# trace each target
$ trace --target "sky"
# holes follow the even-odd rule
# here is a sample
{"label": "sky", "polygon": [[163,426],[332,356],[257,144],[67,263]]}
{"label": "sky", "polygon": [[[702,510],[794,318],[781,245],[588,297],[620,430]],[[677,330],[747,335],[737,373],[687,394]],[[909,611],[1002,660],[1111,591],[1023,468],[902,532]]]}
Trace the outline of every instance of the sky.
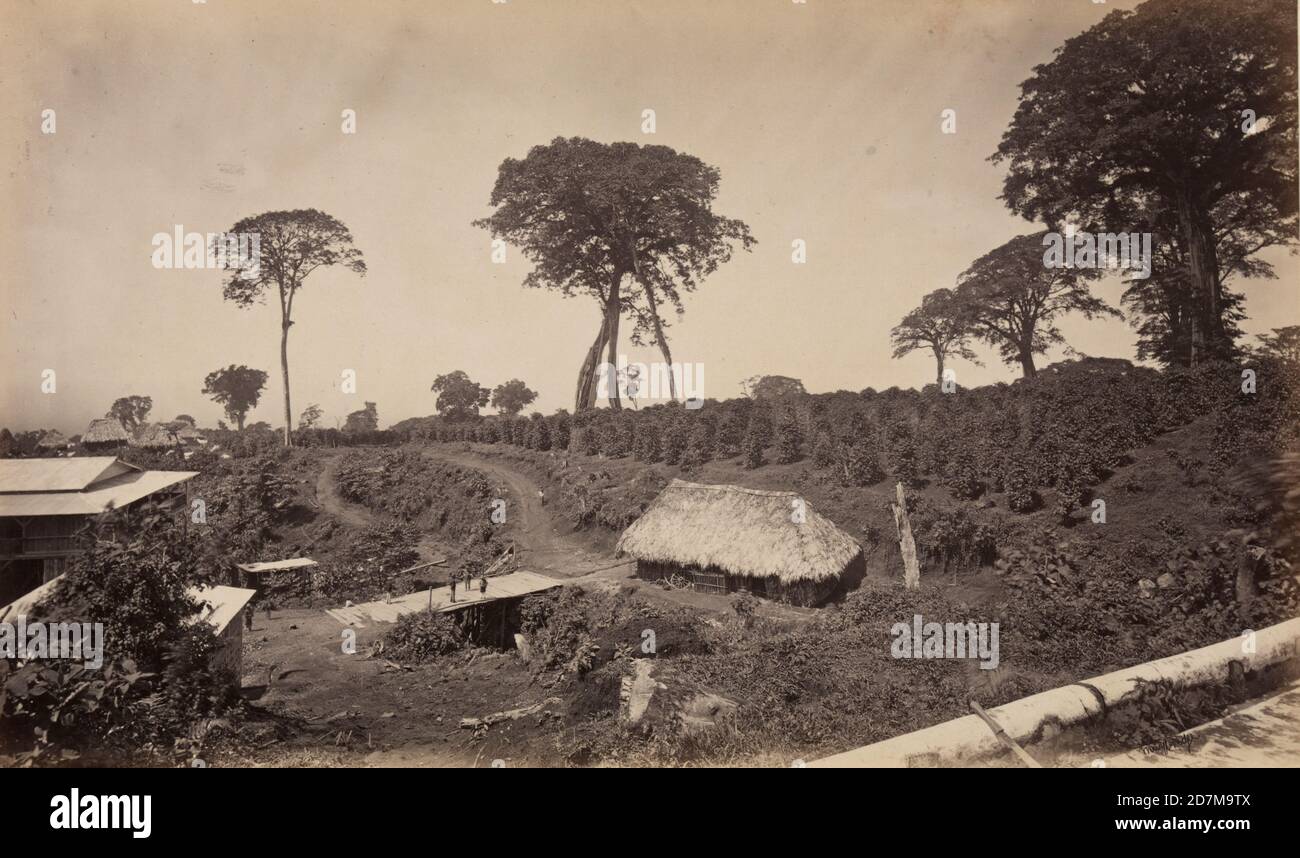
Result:
{"label": "sky", "polygon": [[[265,370],[271,381],[250,419],[283,425],[276,300],[246,310],[223,300],[218,271],[154,268],[152,238],[161,231],[221,232],[243,217],[279,209],[319,208],[347,224],[369,267],[365,278],[335,268],[313,272],[296,300],[289,349],[294,414],[319,403],[330,426],[374,400],[382,425],[434,412],[433,377],[459,368],[487,387],[518,377],[539,393],[536,410],[571,408],[577,372],[600,322],[595,301],[521,286],[530,266],[513,247],[495,264],[489,236],[470,222],[485,215],[499,163],[561,135],[665,145],[698,156],[722,173],[716,211],[746,221],[758,243],[707,278],[669,329],[674,360],[703,365],[706,397],[740,396],[742,379],[768,373],[798,377],[813,392],[920,386],[933,381],[933,359],[926,352],[891,360],[889,329],[929,291],[950,285],[982,253],[1037,227],[1011,214],[998,199],[1005,168],[988,161],[1016,107],[1019,84],[1064,41],[1127,3],[1074,0],[711,0],[457,0],[402,2],[0,0],[0,249],[8,263],[0,279],[0,426],[80,432],[122,395],[151,395],[156,420],[187,412],[209,427],[224,415],[200,390],[207,372],[236,362]],[[1249,335],[1300,322],[1296,257],[1271,250],[1280,280],[1243,283]],[[1064,319],[1066,340],[1083,354],[1133,358],[1135,335],[1126,321]],[[980,345],[984,367],[957,361],[957,381],[966,386],[1013,380],[1020,372]],[[1112,277],[1094,288],[1114,305],[1123,287]],[[956,110],[956,134],[941,131],[943,110]],[[795,239],[807,242],[806,264],[790,259]],[[344,134],[342,111],[355,110],[356,131]],[[54,134],[43,133],[44,110],[54,110]],[[655,133],[642,130],[646,109],[655,111]],[[625,343],[633,361],[658,357]],[[347,370],[356,374],[355,393],[340,384]]]}

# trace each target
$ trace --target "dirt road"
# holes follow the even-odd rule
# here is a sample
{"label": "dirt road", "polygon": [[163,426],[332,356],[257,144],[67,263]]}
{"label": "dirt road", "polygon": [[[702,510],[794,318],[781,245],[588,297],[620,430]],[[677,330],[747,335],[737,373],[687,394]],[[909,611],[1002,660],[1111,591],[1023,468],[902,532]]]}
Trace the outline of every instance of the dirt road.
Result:
{"label": "dirt road", "polygon": [[431,458],[484,472],[504,482],[514,497],[507,501],[506,516],[515,539],[519,564],[526,569],[561,578],[571,578],[597,571],[617,562],[607,554],[593,551],[569,530],[566,522],[552,515],[542,504],[539,494],[539,486],[526,476],[515,470],[474,453],[439,447],[425,449],[424,454]]}
{"label": "dirt road", "polygon": [[[322,510],[348,526],[360,530],[365,530],[383,523],[382,519],[364,507],[347,501],[340,495],[335,479],[342,455],[332,455],[324,464],[316,484],[316,499]],[[448,548],[429,534],[422,534],[414,546],[422,563],[448,556]]]}
{"label": "dirt road", "polygon": [[376,517],[362,506],[350,503],[343,499],[338,490],[335,479],[342,456],[334,455],[328,458],[317,480],[316,489],[316,498],[322,509],[332,516],[350,526],[359,529],[366,529],[378,523]]}

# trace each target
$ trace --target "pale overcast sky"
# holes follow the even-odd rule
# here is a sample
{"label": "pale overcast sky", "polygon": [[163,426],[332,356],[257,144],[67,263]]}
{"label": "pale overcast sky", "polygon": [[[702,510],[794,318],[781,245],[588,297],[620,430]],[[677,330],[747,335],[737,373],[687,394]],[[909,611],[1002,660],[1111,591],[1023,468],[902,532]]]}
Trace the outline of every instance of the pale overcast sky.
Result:
{"label": "pale overcast sky", "polygon": [[[79,432],[119,395],[151,395],[156,420],[187,412],[214,426],[222,411],[199,393],[205,373],[233,362],[263,368],[272,378],[251,420],[282,421],[276,302],[245,310],[223,301],[218,272],[154,269],[152,235],[175,228],[218,233],[242,217],[277,209],[318,207],[349,225],[370,269],[367,277],[327,269],[312,274],[297,301],[289,348],[295,417],[311,402],[324,407],[327,426],[373,399],[383,425],[433,411],[432,377],[459,368],[489,387],[516,376],[540,392],[539,410],[571,407],[576,372],[599,324],[595,302],[521,287],[528,266],[512,247],[506,265],[491,263],[489,236],[469,223],[484,214],[499,163],[559,135],[663,144],[698,156],[722,171],[719,212],[745,220],[760,243],[708,279],[670,331],[675,359],[705,364],[706,396],[734,397],[746,376],[774,373],[797,376],[813,391],[923,385],[934,377],[929,354],[890,360],[889,330],[926,292],[952,283],[969,262],[1016,234],[1034,230],[998,202],[1003,168],[987,162],[1013,113],[1020,83],[1065,40],[1129,1],[1045,0],[733,0],[508,0],[322,2],[243,0],[4,0],[0,41],[0,172],[3,332],[0,425]],[[1295,258],[1273,252],[1282,280],[1245,284],[1248,334],[1300,321]],[[1069,342],[1086,354],[1133,358],[1134,333],[1125,322],[1066,320]],[[1019,374],[981,347],[985,368],[955,364],[962,385],[1011,380]],[[939,133],[944,108],[957,110],[957,134]],[[807,241],[808,264],[791,263],[791,241]],[[342,110],[356,110],[357,134],[341,133]],[[40,393],[44,369],[57,372],[57,394]],[[338,390],[345,369],[358,374],[356,395]],[[56,110],[56,134],[40,133],[44,109]],[[657,134],[642,134],[641,114],[656,110]],[[1121,285],[1111,280],[1098,293],[1117,304]]]}

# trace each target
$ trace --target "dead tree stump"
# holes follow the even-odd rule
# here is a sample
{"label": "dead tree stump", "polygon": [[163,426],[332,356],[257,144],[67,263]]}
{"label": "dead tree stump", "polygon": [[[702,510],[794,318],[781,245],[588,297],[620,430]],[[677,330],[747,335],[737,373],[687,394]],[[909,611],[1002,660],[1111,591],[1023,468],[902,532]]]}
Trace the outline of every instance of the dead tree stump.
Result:
{"label": "dead tree stump", "polygon": [[919,589],[919,567],[915,543],[907,511],[903,485],[899,481],[896,485],[897,502],[890,504],[894,514],[899,545],[904,567],[904,589]]}

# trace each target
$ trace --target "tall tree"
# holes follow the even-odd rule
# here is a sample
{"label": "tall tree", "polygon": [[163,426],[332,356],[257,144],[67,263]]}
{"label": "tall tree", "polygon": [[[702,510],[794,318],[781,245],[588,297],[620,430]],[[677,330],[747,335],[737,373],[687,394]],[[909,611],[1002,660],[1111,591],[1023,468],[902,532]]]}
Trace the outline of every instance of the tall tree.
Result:
{"label": "tall tree", "polygon": [[1191,324],[1194,360],[1231,354],[1232,346],[1223,289],[1222,242],[1233,239],[1252,253],[1266,246],[1294,240],[1296,229],[1296,13],[1291,0],[1149,0],[1131,11],[1116,11],[1064,45],[1024,83],[1016,115],[991,160],[1009,164],[1002,197],[1015,213],[1057,227],[1071,221],[1087,232],[1127,232],[1135,210],[1157,208],[1171,215],[1182,243],[1188,286],[1196,300]]}
{"label": "tall tree", "polygon": [[228,418],[235,421],[239,430],[243,431],[247,413],[259,403],[261,393],[268,379],[268,373],[242,365],[233,365],[211,372],[206,376],[202,393],[221,405]]}
{"label": "tall tree", "polygon": [[1055,322],[1062,314],[1077,311],[1089,319],[1107,315],[1119,317],[1120,313],[1089,292],[1088,281],[1098,278],[1101,268],[1053,267],[1044,264],[1044,232],[1016,237],[977,260],[961,275],[955,297],[966,324],[974,335],[997,347],[1005,363],[1020,363],[1025,378],[1036,374],[1033,356],[1065,341]]}
{"label": "tall tree", "polygon": [[[490,200],[494,214],[474,222],[495,236],[517,246],[534,265],[523,285],[555,289],[565,295],[585,294],[595,297],[601,306],[601,326],[579,373],[575,401],[577,411],[593,406],[595,398],[595,371],[602,349],[607,349],[607,364],[616,365],[621,314],[643,300],[643,309],[633,315],[645,325],[639,331],[653,340],[672,363],[660,309],[665,301],[681,311],[680,293],[695,290],[700,280],[730,258],[734,241],[748,249],[755,243],[744,222],[719,216],[711,210],[721,174],[697,158],[663,147],[625,143],[603,144],[583,138],[557,138],[549,144],[533,147],[524,160],[507,159],[502,163]],[[609,384],[611,408],[621,407],[616,385]]]}
{"label": "tall tree", "polygon": [[129,432],[146,422],[153,405],[151,397],[134,395],[116,399],[105,416],[117,419]]}
{"label": "tall tree", "polygon": [[967,345],[972,333],[967,315],[963,313],[956,295],[951,289],[940,288],[924,296],[920,306],[910,312],[892,329],[893,357],[897,359],[921,348],[930,349],[936,361],[936,382],[942,386],[946,360],[950,356],[976,362],[976,356]]}
{"label": "tall tree", "polygon": [[439,394],[436,403],[436,408],[441,415],[451,421],[462,421],[479,417],[479,408],[487,405],[490,395],[490,390],[472,381],[464,371],[458,370],[436,377],[430,389]]}
{"label": "tall tree", "polygon": [[518,415],[522,409],[536,400],[537,396],[536,392],[528,388],[524,382],[518,379],[512,379],[497,386],[493,391],[491,397],[491,405],[497,409],[500,414],[511,417]]}
{"label": "tall tree", "polygon": [[328,214],[313,209],[269,212],[240,220],[229,232],[238,235],[247,234],[259,236],[259,257],[253,267],[230,264],[231,273],[223,289],[224,297],[242,307],[248,307],[263,300],[267,288],[274,287],[278,296],[281,316],[281,336],[280,349],[284,391],[284,444],[291,445],[292,418],[287,345],[294,299],[309,274],[321,267],[341,266],[363,277],[367,268],[360,251],[354,247],[351,233],[344,224]]}

